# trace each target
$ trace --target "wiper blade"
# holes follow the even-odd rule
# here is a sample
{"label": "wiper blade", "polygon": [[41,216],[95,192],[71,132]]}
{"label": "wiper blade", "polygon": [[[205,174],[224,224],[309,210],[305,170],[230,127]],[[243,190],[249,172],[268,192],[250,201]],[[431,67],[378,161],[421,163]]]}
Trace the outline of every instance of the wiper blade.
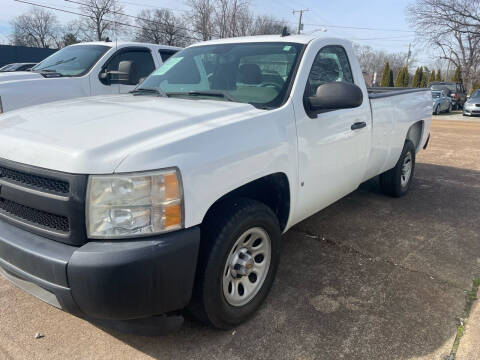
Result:
{"label": "wiper blade", "polygon": [[176,92],[166,93],[169,95],[177,95],[198,96],[206,96],[221,97],[229,101],[235,102],[239,101],[229,93],[227,91],[217,90],[192,90],[194,91],[184,92]]}
{"label": "wiper blade", "polygon": [[45,77],[63,77],[63,74],[57,72],[57,71],[48,69],[50,70],[41,70],[33,71],[40,74],[44,76]]}
{"label": "wiper blade", "polygon": [[46,66],[42,68],[34,69],[34,71],[40,71],[38,72],[45,71],[53,71],[57,72],[54,70],[46,70],[49,68],[62,64],[64,64],[71,61],[75,60],[78,57],[73,57],[68,59],[62,60],[60,60],[51,65]]}
{"label": "wiper blade", "polygon": [[155,94],[159,96],[166,97],[168,97],[168,94],[164,92],[164,91],[160,89],[146,88],[138,88],[131,91],[130,92],[130,93],[135,94]]}

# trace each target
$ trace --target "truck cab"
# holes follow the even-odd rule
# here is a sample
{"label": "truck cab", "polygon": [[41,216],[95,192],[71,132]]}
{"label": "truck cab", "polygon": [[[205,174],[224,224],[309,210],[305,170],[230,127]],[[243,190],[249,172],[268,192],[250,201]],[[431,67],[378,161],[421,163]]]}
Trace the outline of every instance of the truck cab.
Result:
{"label": "truck cab", "polygon": [[6,73],[0,73],[0,104],[4,112],[27,106],[72,98],[99,95],[126,93],[130,91],[172,55],[176,53],[180,48],[153,44],[126,42],[91,42],[77,44],[68,46],[51,55],[35,66],[30,71]]}

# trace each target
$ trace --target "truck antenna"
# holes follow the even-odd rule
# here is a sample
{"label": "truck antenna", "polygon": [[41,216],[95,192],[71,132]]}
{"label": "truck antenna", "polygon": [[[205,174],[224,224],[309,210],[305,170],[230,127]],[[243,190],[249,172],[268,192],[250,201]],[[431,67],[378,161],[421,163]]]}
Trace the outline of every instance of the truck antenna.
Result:
{"label": "truck antenna", "polygon": [[281,37],[285,37],[290,35],[289,31],[288,30],[287,26],[284,26],[282,30],[282,32]]}

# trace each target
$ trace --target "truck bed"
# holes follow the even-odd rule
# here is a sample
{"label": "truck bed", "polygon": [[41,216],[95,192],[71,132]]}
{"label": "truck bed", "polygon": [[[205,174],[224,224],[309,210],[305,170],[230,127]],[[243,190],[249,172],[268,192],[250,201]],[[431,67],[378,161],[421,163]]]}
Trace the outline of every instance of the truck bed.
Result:
{"label": "truck bed", "polygon": [[368,94],[370,99],[380,98],[400,95],[417,92],[430,91],[430,88],[409,88],[389,87],[371,87],[367,88]]}

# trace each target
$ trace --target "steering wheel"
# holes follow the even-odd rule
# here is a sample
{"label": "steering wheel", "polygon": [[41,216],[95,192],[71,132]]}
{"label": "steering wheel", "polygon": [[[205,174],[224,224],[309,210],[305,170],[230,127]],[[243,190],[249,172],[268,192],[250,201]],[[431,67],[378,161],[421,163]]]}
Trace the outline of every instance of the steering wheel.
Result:
{"label": "steering wheel", "polygon": [[282,85],[281,87],[279,84],[271,82],[265,82],[267,83],[262,83],[261,82],[260,87],[271,87],[275,88],[279,93],[282,89]]}

